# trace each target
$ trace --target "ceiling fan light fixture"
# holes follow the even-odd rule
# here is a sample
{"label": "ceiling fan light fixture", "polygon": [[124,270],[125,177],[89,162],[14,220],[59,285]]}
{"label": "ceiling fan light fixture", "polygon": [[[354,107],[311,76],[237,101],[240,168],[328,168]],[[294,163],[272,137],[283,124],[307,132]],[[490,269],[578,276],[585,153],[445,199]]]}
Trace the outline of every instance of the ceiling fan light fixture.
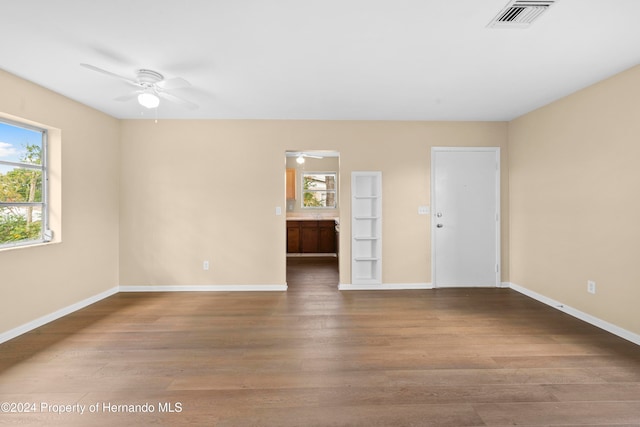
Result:
{"label": "ceiling fan light fixture", "polygon": [[301,154],[296,158],[296,162],[299,164],[304,164],[305,160],[304,156]]}
{"label": "ceiling fan light fixture", "polygon": [[146,92],[139,94],[137,99],[138,99],[139,104],[149,109],[157,108],[159,106],[160,100],[158,96],[152,93]]}

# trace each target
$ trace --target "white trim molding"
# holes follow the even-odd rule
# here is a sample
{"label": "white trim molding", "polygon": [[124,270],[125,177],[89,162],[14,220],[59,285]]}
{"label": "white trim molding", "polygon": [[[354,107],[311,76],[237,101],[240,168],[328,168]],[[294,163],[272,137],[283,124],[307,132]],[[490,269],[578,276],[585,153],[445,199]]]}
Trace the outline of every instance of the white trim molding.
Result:
{"label": "white trim molding", "polygon": [[178,285],[156,286],[119,286],[119,292],[231,292],[236,291],[240,292],[285,291],[289,288],[286,283],[284,284],[245,285]]}
{"label": "white trim molding", "polygon": [[118,287],[113,288],[65,307],[47,315],[43,316],[0,334],[0,343],[3,343],[53,321],[63,317],[88,306],[115,294],[118,293]]}
{"label": "white trim molding", "polygon": [[407,290],[420,290],[433,289],[432,283],[394,283],[372,284],[364,284],[360,285],[348,284],[344,284],[340,283],[338,287],[339,290]]}
{"label": "white trim molding", "polygon": [[513,283],[508,283],[510,288],[522,294],[545,304],[551,307],[561,311],[574,317],[629,341],[637,345],[640,345],[640,335],[637,334],[581,311],[571,307],[533,291]]}

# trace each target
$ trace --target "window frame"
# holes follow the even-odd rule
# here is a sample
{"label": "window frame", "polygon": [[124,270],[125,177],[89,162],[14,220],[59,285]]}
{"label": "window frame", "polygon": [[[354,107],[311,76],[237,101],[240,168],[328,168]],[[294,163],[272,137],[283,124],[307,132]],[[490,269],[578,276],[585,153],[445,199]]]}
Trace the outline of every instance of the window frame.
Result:
{"label": "window frame", "polygon": [[6,202],[0,201],[0,207],[41,207],[41,228],[40,237],[36,239],[23,240],[12,242],[0,243],[0,250],[9,248],[35,245],[45,243],[52,241],[53,234],[49,226],[49,178],[48,173],[49,169],[48,162],[48,129],[41,127],[32,125],[22,122],[0,117],[0,123],[40,133],[41,137],[40,165],[12,161],[8,161],[0,159],[0,165],[8,166],[30,170],[36,170],[41,171],[42,177],[41,201],[37,202]]}
{"label": "window frame", "polygon": [[[306,171],[301,172],[301,187],[300,185],[301,192],[300,203],[302,209],[338,209],[338,173],[334,171],[322,172]],[[304,185],[305,183],[305,177],[311,175],[333,175],[335,182],[335,189],[331,190],[326,189],[318,190],[309,189],[305,189]],[[334,194],[335,206],[305,206],[305,198],[304,196],[306,192],[312,193],[321,192]]]}

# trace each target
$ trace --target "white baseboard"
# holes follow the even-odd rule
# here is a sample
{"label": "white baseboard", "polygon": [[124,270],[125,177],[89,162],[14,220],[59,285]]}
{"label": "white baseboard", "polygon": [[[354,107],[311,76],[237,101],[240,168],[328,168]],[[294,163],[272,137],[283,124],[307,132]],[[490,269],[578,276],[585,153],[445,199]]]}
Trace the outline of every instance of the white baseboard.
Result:
{"label": "white baseboard", "polygon": [[574,317],[627,340],[637,345],[640,345],[640,335],[627,330],[598,318],[540,294],[536,292],[515,284],[509,283],[510,288],[520,293],[570,315]]}
{"label": "white baseboard", "polygon": [[233,291],[246,292],[275,291],[286,291],[288,287],[286,283],[284,284],[247,285],[186,285],[182,286],[178,285],[158,286],[119,286],[119,292],[229,292]]}
{"label": "white baseboard", "polygon": [[366,284],[362,285],[346,284],[339,284],[338,289],[341,290],[418,290],[433,289],[432,283],[383,283],[381,284]]}
{"label": "white baseboard", "polygon": [[[286,284],[255,285],[215,285],[193,286],[122,286],[110,289],[101,293],[78,302],[0,334],[0,344],[97,302],[119,292],[192,292],[196,291],[211,292],[224,292],[235,291],[248,292],[271,291],[286,291],[288,287]],[[510,288],[520,293],[611,333],[627,340],[640,346],[640,335],[634,333],[545,296],[513,283],[502,282],[500,287]],[[377,285],[365,285],[339,284],[338,290],[416,290],[433,289],[432,283],[385,283]]]}
{"label": "white baseboard", "polygon": [[108,297],[118,293],[118,288],[116,287],[83,300],[31,321],[22,325],[0,334],[0,343],[2,343],[58,319],[88,306]]}

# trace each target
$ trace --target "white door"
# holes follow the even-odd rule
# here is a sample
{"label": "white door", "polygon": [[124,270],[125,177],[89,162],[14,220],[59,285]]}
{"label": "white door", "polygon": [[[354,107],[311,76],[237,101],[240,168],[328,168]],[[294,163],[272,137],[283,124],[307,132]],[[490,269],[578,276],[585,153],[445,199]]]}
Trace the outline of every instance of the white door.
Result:
{"label": "white door", "polygon": [[431,192],[432,219],[431,223],[432,241],[432,282],[435,287],[494,287],[500,285],[500,223],[499,219],[500,205],[500,148],[457,148],[433,147],[432,151]]}

